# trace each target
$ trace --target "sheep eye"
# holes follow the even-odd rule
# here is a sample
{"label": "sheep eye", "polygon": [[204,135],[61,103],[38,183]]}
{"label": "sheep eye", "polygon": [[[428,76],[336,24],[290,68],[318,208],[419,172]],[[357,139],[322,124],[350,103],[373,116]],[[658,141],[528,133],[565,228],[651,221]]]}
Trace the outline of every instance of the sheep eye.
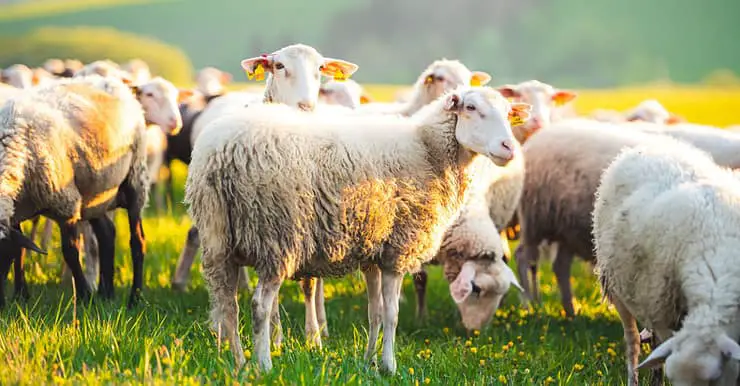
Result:
{"label": "sheep eye", "polygon": [[476,295],[476,296],[480,296],[482,290],[481,289],[478,285],[475,284],[475,282],[471,281],[472,289],[472,293]]}
{"label": "sheep eye", "polygon": [[275,64],[275,68],[278,70],[284,69],[284,65],[281,63],[279,62]]}
{"label": "sheep eye", "polygon": [[467,105],[466,108],[466,110],[471,111],[475,111],[476,109],[477,108],[473,105]]}
{"label": "sheep eye", "polygon": [[147,97],[154,97],[153,93],[151,92],[146,92],[145,95]]}

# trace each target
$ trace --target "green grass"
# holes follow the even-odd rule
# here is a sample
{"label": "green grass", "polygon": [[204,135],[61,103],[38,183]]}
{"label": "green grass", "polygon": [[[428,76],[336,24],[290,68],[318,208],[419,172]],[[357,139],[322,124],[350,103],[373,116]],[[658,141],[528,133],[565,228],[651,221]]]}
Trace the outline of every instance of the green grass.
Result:
{"label": "green grass", "polygon": [[[125,213],[117,213],[116,301],[109,303],[100,301],[74,308],[70,283],[59,283],[60,247],[56,238],[49,256],[31,255],[26,264],[32,298],[26,303],[11,302],[0,314],[0,384],[204,384],[262,383],[275,384],[395,384],[493,384],[523,385],[528,384],[622,384],[625,374],[621,328],[616,314],[601,303],[599,288],[588,266],[579,262],[574,265],[574,286],[580,315],[570,321],[562,316],[555,280],[547,263],[542,270],[543,306],[534,312],[519,308],[513,289],[488,329],[469,336],[461,326],[457,312],[439,268],[430,268],[428,319],[418,323],[414,316],[414,294],[410,276],[404,282],[405,301],[401,306],[397,340],[398,373],[394,376],[381,375],[362,360],[367,334],[366,298],[363,280],[356,276],[326,281],[326,303],[330,333],[323,350],[309,350],[304,347],[302,299],[295,282],[285,282],[280,297],[286,342],[281,352],[274,357],[274,370],[261,375],[250,362],[242,372],[234,373],[232,356],[224,344],[220,349],[207,324],[208,298],[200,272],[199,259],[193,267],[192,283],[187,294],[173,292],[168,284],[190,222],[180,204],[174,214],[158,217],[148,212],[145,224],[147,250],[143,304],[130,311],[124,306],[132,278]],[[245,350],[251,350],[250,296],[242,292],[240,327]],[[181,185],[185,168],[178,168],[176,174]]]}

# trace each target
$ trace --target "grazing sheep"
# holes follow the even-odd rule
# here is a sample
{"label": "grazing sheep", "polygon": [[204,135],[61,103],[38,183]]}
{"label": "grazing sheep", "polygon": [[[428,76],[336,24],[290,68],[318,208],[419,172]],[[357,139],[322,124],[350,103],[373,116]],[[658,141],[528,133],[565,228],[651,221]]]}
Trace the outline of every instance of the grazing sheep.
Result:
{"label": "grazing sheep", "polygon": [[[740,261],[736,255],[740,245],[740,183],[737,174],[716,164],[708,154],[680,141],[665,139],[660,142],[628,149],[619,154],[604,172],[597,190],[593,216],[593,233],[598,273],[603,293],[617,309],[623,324],[629,385],[638,385],[638,368],[665,366],[665,373],[673,385],[735,385],[738,378],[740,355],[740,320],[738,312],[740,301]],[[640,344],[637,321],[655,331],[662,343],[638,366]]]}
{"label": "grazing sheep", "polygon": [[357,111],[369,113],[392,114],[399,114],[403,116],[410,116],[426,105],[437,99],[446,92],[462,85],[484,86],[491,80],[491,76],[485,72],[477,71],[470,71],[464,64],[457,60],[450,60],[443,58],[432,63],[421,73],[413,87],[413,93],[408,102],[394,103],[367,103],[357,107]]}
{"label": "grazing sheep", "polygon": [[311,114],[276,104],[255,105],[239,113],[213,122],[195,145],[186,185],[186,200],[204,246],[203,269],[211,298],[213,327],[229,342],[235,361],[241,368],[245,359],[238,332],[237,280],[240,265],[253,266],[259,278],[252,302],[254,357],[262,369],[271,369],[269,320],[282,281],[289,278],[339,276],[363,268],[368,286],[370,330],[366,358],[373,359],[382,316],[385,329],[382,367],[393,373],[396,369],[394,345],[400,287],[404,273],[416,270],[436,253],[445,230],[456,217],[469,189],[476,183],[468,166],[482,153],[503,167],[514,156],[513,139],[508,121],[509,103],[491,88],[463,88],[430,104],[409,119],[393,116],[339,116],[328,114]]}
{"label": "grazing sheep", "polygon": [[321,85],[319,92],[319,101],[326,104],[330,104],[344,106],[348,108],[354,109],[361,104],[371,103],[371,99],[369,96],[357,82],[351,79],[341,81],[330,80]]}
{"label": "grazing sheep", "polygon": [[[0,291],[11,263],[20,261],[23,247],[41,251],[20,233],[20,222],[39,214],[55,220],[61,228],[63,256],[74,277],[77,298],[88,298],[90,290],[79,263],[78,237],[80,221],[89,221],[95,231],[101,250],[101,281],[98,293],[105,297],[113,297],[113,270],[115,227],[105,213],[118,207],[127,209],[131,234],[131,250],[134,269],[134,279],[128,305],[135,305],[143,284],[143,262],[145,246],[141,215],[146,199],[148,184],[144,139],[145,123],[141,105],[121,81],[114,78],[91,77],[56,83],[29,91],[6,102],[0,113],[0,131],[4,133],[0,178],[0,236],[4,239],[3,252],[0,256]],[[4,294],[0,292],[0,299],[4,304]],[[23,281],[22,274],[15,282]]]}

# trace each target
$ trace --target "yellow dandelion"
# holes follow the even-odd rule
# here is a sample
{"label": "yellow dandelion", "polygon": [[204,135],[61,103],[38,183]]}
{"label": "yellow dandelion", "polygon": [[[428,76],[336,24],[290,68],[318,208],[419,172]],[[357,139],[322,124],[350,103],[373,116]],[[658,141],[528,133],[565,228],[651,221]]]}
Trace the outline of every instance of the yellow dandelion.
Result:
{"label": "yellow dandelion", "polygon": [[498,378],[499,382],[503,383],[507,383],[507,380],[505,376],[500,374]]}
{"label": "yellow dandelion", "polygon": [[444,327],[443,329],[443,333],[446,334],[450,333],[449,332],[449,328],[448,327]]}
{"label": "yellow dandelion", "polygon": [[480,331],[476,330],[474,330],[473,333],[476,337],[480,335]]}
{"label": "yellow dandelion", "polygon": [[412,367],[411,366],[408,370],[409,373],[412,377],[414,374],[414,368]]}
{"label": "yellow dandelion", "polygon": [[545,379],[544,384],[547,385],[554,382],[554,379],[550,376],[549,376]]}
{"label": "yellow dandelion", "polygon": [[611,347],[607,349],[607,353],[612,357],[615,357],[616,355],[616,353]]}
{"label": "yellow dandelion", "polygon": [[602,375],[603,377],[603,374],[601,370],[597,370],[596,373],[597,375],[601,377]]}
{"label": "yellow dandelion", "polygon": [[430,384],[431,383],[431,379],[427,377],[427,378],[424,379],[424,383],[426,384]]}
{"label": "yellow dandelion", "polygon": [[246,359],[251,359],[251,351],[247,349],[248,350],[244,350],[244,354]]}
{"label": "yellow dandelion", "polygon": [[484,366],[486,362],[484,359],[480,359],[479,364],[482,366]]}
{"label": "yellow dandelion", "polygon": [[469,347],[473,344],[472,343],[470,340],[466,340],[465,342],[465,346],[468,347]]}
{"label": "yellow dandelion", "polygon": [[522,351],[519,351],[518,354],[520,357],[524,357],[525,355],[526,354]]}
{"label": "yellow dandelion", "polygon": [[576,363],[573,368],[574,368],[574,370],[578,372],[579,371],[580,371],[585,367],[582,364]]}
{"label": "yellow dandelion", "polygon": [[477,352],[477,348],[475,347],[471,347],[470,350],[472,354],[476,354]]}
{"label": "yellow dandelion", "polygon": [[503,347],[502,345],[502,349],[504,352],[508,352],[509,351],[509,347],[508,345],[504,345]]}

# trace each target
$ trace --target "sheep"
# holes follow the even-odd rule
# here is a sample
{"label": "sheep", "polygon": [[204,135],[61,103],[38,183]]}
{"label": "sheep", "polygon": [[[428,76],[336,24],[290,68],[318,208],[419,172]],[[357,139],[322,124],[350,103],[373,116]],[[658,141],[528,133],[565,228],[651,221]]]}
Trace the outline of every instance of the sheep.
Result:
{"label": "sheep", "polygon": [[83,67],[74,73],[74,77],[81,77],[93,75],[99,75],[103,77],[116,77],[122,79],[125,84],[134,84],[134,78],[126,71],[122,70],[118,64],[110,60],[98,60],[83,66]]}
{"label": "sheep", "polygon": [[30,88],[38,84],[39,79],[35,76],[38,76],[27,66],[23,64],[15,64],[3,70],[0,74],[0,81],[17,88],[24,89]]}
{"label": "sheep", "polygon": [[625,113],[609,110],[597,110],[591,113],[590,117],[596,120],[606,122],[644,121],[646,122],[672,124],[684,122],[686,121],[679,116],[669,112],[656,99],[646,99],[632,109]]}
{"label": "sheep", "polygon": [[410,118],[391,116],[337,116],[329,114],[311,114],[276,104],[255,105],[239,113],[213,122],[195,144],[186,184],[187,208],[201,235],[203,268],[212,303],[211,321],[220,338],[228,338],[236,364],[240,367],[246,363],[238,332],[237,282],[239,265],[254,266],[259,279],[252,301],[254,358],[262,369],[271,369],[269,317],[282,281],[288,278],[338,276],[362,268],[368,285],[370,332],[365,359],[374,359],[382,311],[385,329],[382,367],[392,373],[396,370],[394,343],[400,287],[403,273],[416,270],[436,252],[446,227],[456,218],[470,186],[475,184],[468,166],[480,154],[490,157],[495,164],[503,166],[514,157],[513,138],[506,115],[512,111],[507,101],[492,89],[463,87],[430,104]]}
{"label": "sheep", "polygon": [[149,67],[147,63],[140,59],[136,58],[125,63],[121,66],[121,70],[128,72],[131,76],[133,84],[138,85],[143,84],[147,82],[152,79],[152,75]]}
{"label": "sheep", "polygon": [[[145,123],[141,105],[119,79],[93,77],[60,82],[29,91],[7,101],[0,111],[0,131],[4,133],[0,178],[0,235],[4,248],[0,258],[0,291],[11,263],[20,261],[23,247],[41,251],[35,244],[20,233],[20,223],[39,213],[56,221],[61,227],[63,255],[74,276],[77,299],[89,298],[90,290],[79,263],[77,241],[79,221],[90,221],[100,242],[101,266],[101,282],[98,291],[105,299],[113,296],[113,270],[115,227],[105,213],[119,207],[127,209],[131,234],[130,244],[134,269],[134,279],[128,305],[135,305],[140,294],[143,281],[144,237],[141,214],[146,202],[148,183],[144,139]],[[4,304],[4,294],[0,292],[0,304]],[[22,274],[16,281],[23,281]]]}
{"label": "sheep", "polygon": [[225,86],[232,82],[232,78],[231,74],[220,70],[214,67],[204,67],[196,74],[196,89],[206,98],[206,102],[209,102],[209,98],[220,96],[226,93]]}
{"label": "sheep", "polygon": [[[665,139],[657,143],[646,144],[621,152],[602,174],[598,188],[592,217],[596,259],[596,268],[603,294],[615,307],[622,321],[629,385],[638,385],[638,369],[659,367],[665,362],[665,373],[673,385],[735,385],[739,375],[740,347],[737,342],[740,332],[737,305],[740,301],[740,286],[737,281],[740,269],[736,256],[740,243],[740,181],[737,174],[716,164],[710,155],[682,141]],[[662,343],[638,366],[640,343],[637,327],[637,321],[655,331]]]}
{"label": "sheep", "polygon": [[326,104],[330,104],[339,105],[354,109],[361,104],[371,103],[371,98],[362,88],[358,83],[351,79],[346,79],[348,80],[340,81],[330,80],[321,85],[319,92],[319,101]]}
{"label": "sheep", "polygon": [[413,87],[413,93],[408,102],[392,103],[368,103],[357,107],[357,111],[369,113],[392,114],[399,114],[403,116],[410,116],[423,107],[438,98],[446,92],[462,85],[477,85],[484,86],[491,80],[491,76],[487,73],[480,71],[471,71],[464,64],[457,60],[449,60],[444,58],[435,61],[424,70],[417,79]]}
{"label": "sheep", "polygon": [[[194,123],[191,136],[192,143],[196,143],[202,129],[212,121],[226,115],[243,111],[246,106],[261,103],[279,103],[306,111],[313,111],[318,101],[320,82],[318,78],[319,74],[336,79],[346,79],[359,69],[356,64],[342,60],[323,57],[315,48],[301,44],[295,44],[283,48],[268,55],[263,55],[242,60],[241,65],[249,77],[268,75],[262,98],[248,92],[235,92],[226,94],[211,102]],[[197,227],[192,226],[188,232],[185,246],[179,258],[172,281],[173,288],[185,288],[188,280],[188,274],[200,244]],[[315,287],[319,295],[316,302],[306,313],[307,325],[312,324],[309,319],[317,314],[319,326],[323,326],[322,334],[328,334],[323,297],[323,280],[319,279],[316,286],[310,285],[315,282],[309,278],[303,287],[308,291]],[[249,288],[247,270],[242,268],[240,275],[240,286]],[[280,316],[276,305],[272,317],[276,325],[280,326]],[[278,346],[282,340],[282,328],[278,327],[274,339]],[[285,76],[288,71],[291,77]]]}

